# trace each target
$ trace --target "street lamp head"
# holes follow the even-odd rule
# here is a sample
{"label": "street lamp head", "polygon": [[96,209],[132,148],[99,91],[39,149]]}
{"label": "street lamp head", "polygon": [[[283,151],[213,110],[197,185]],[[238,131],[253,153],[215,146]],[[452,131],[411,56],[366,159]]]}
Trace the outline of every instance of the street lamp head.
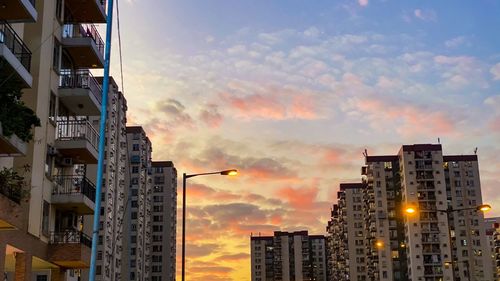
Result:
{"label": "street lamp head", "polygon": [[444,264],[445,267],[449,267],[451,264],[451,262],[449,261],[445,261]]}
{"label": "street lamp head", "polygon": [[411,215],[415,213],[416,212],[416,208],[411,206],[409,206],[405,208],[404,211],[406,214]]}
{"label": "street lamp head", "polygon": [[384,245],[383,241],[378,240],[377,242],[376,240],[375,246],[379,249],[383,248]]}
{"label": "street lamp head", "polygon": [[478,212],[479,211],[486,212],[490,210],[491,210],[491,206],[487,204],[484,204],[477,207]]}
{"label": "street lamp head", "polygon": [[220,172],[221,175],[223,175],[236,176],[238,173],[239,172],[235,169],[231,169],[229,170],[225,170]]}

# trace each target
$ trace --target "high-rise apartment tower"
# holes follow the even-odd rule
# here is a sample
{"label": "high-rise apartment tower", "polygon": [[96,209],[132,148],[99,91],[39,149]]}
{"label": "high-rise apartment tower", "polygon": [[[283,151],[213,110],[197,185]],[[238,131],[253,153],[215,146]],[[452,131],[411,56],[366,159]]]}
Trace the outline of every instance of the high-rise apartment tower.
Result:
{"label": "high-rise apartment tower", "polygon": [[325,237],[321,235],[308,235],[308,231],[286,232],[275,231],[273,236],[251,236],[251,281],[310,281],[315,280],[322,281],[326,281],[326,246]]}

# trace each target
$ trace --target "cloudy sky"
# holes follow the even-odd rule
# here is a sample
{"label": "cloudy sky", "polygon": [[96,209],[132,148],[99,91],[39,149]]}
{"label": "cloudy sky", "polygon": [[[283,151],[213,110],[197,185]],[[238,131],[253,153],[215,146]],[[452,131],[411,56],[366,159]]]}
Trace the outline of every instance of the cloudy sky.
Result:
{"label": "cloudy sky", "polygon": [[[125,92],[129,107],[129,124],[142,124],[152,139],[155,160],[173,160],[180,174],[238,168],[242,174],[235,178],[216,176],[190,179],[188,189],[188,225],[187,270],[190,281],[250,280],[249,241],[250,234],[270,234],[275,230],[308,230],[315,234],[322,234],[340,182],[359,181],[364,149],[370,154],[396,154],[402,144],[435,143],[440,138],[446,154],[472,154],[477,146],[480,161],[483,195],[496,209],[489,216],[500,215],[499,177],[500,161],[500,48],[500,2],[493,0],[463,1],[328,0],[176,0],[129,0],[120,2]],[[118,55],[116,40],[113,49],[112,75],[119,80]]]}

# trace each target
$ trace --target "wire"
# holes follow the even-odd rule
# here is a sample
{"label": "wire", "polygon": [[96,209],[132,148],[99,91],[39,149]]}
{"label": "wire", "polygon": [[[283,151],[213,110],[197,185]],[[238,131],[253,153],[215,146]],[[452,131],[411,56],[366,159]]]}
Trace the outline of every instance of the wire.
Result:
{"label": "wire", "polygon": [[116,0],[116,4],[117,20],[117,29],[118,35],[119,55],[120,69],[121,89],[123,93],[125,93],[124,86],[123,66],[122,53],[121,35],[120,22],[119,3],[119,2],[120,1]]}

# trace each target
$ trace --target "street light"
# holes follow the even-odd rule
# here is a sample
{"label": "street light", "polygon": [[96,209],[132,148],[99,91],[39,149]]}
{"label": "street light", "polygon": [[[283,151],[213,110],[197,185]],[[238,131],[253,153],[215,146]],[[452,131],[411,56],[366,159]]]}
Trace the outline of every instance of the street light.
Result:
{"label": "street light", "polygon": [[416,212],[416,208],[414,207],[408,206],[410,207],[405,208],[405,213],[410,214],[414,214]]}
{"label": "street light", "polygon": [[185,220],[186,214],[186,180],[189,178],[198,176],[213,175],[236,176],[239,172],[235,169],[228,169],[230,170],[226,170],[215,172],[202,173],[194,174],[189,174],[183,173],[183,193],[182,216],[182,262],[181,260],[182,268],[182,281],[185,281],[185,224],[186,218]]}

